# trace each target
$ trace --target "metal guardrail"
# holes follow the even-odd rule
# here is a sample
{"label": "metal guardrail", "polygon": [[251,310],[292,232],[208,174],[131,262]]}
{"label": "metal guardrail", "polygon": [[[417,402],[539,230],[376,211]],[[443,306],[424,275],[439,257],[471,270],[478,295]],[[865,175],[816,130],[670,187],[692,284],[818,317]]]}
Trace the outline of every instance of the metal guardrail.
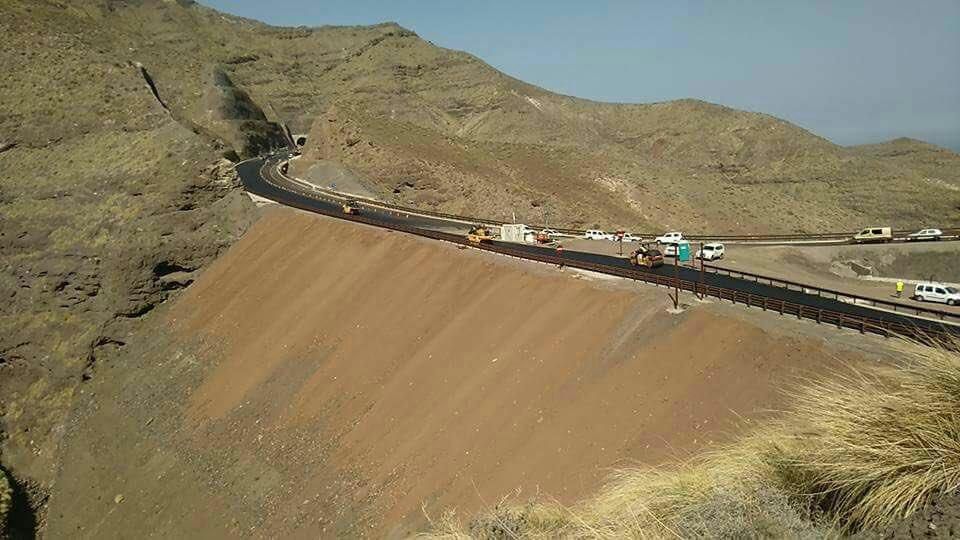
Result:
{"label": "metal guardrail", "polygon": [[924,307],[868,297],[841,291],[819,287],[778,278],[737,270],[722,267],[710,264],[704,264],[704,270],[713,273],[727,275],[744,279],[751,279],[755,282],[762,282],[790,290],[791,288],[809,294],[813,293],[819,296],[828,296],[840,301],[849,300],[855,304],[872,306],[895,312],[934,318],[939,320],[960,323],[960,314],[933,308]]}
{"label": "metal guardrail", "polygon": [[[804,305],[751,293],[713,286],[694,281],[656,274],[639,269],[618,267],[571,259],[548,252],[530,252],[507,245],[497,244],[470,244],[463,235],[406,226],[377,220],[363,215],[344,214],[336,211],[325,211],[294,199],[283,201],[286,205],[340,219],[398,231],[422,237],[449,242],[457,245],[544,263],[581,269],[687,291],[702,297],[711,297],[731,302],[808,320],[886,337],[901,337],[929,344],[937,344],[951,347],[956,346],[959,333],[950,332],[945,329],[924,329],[919,326],[848,314]],[[276,188],[309,198],[316,198],[316,192],[270,183]]]}

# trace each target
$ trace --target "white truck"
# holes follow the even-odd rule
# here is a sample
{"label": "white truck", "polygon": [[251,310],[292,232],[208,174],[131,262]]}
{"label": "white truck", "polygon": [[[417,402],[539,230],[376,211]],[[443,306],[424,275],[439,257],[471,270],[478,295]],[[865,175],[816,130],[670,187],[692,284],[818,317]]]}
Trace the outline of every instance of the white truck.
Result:
{"label": "white truck", "polygon": [[658,237],[655,240],[655,241],[662,244],[675,244],[683,239],[683,232],[668,232]]}

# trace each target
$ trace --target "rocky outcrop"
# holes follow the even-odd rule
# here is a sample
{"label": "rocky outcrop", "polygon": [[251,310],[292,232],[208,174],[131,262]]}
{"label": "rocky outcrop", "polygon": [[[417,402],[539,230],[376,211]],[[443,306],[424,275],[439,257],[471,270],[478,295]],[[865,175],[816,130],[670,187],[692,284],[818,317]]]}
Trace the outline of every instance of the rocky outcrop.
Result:
{"label": "rocky outcrop", "polygon": [[287,134],[280,124],[268,120],[265,114],[245,90],[236,85],[224,67],[218,66],[213,68],[210,81],[200,102],[202,109],[199,122],[231,146],[239,157],[244,158],[258,155],[279,148],[292,145]]}

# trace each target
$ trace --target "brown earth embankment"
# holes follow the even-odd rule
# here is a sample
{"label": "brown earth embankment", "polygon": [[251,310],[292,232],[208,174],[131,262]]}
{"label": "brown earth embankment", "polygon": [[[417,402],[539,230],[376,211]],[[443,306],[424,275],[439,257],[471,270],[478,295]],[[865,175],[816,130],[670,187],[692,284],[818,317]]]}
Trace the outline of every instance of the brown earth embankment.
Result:
{"label": "brown earth embankment", "polygon": [[656,463],[702,450],[779,404],[778,388],[787,380],[832,360],[821,339],[790,335],[702,305],[671,316],[663,289],[602,279],[284,209],[270,211],[171,306],[153,316],[166,318],[167,328],[92,381],[64,445],[65,456],[50,504],[49,534],[69,533],[82,536],[190,535],[223,536],[401,536],[423,527],[422,506],[433,515],[450,506],[470,513],[509,496],[515,501],[543,495],[570,503],[592,492],[612,468],[638,462]]}

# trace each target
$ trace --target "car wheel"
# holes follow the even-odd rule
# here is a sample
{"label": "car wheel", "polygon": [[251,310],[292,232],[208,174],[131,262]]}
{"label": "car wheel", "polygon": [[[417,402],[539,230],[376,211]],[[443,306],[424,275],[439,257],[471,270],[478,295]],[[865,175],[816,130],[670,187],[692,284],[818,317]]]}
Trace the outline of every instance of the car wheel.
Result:
{"label": "car wheel", "polygon": [[923,296],[921,295],[917,295],[916,294],[915,299],[920,302],[924,302],[925,301]]}
{"label": "car wheel", "polygon": [[956,301],[952,299],[948,299],[946,303],[947,303],[948,306],[953,306],[957,304],[957,302]]}

